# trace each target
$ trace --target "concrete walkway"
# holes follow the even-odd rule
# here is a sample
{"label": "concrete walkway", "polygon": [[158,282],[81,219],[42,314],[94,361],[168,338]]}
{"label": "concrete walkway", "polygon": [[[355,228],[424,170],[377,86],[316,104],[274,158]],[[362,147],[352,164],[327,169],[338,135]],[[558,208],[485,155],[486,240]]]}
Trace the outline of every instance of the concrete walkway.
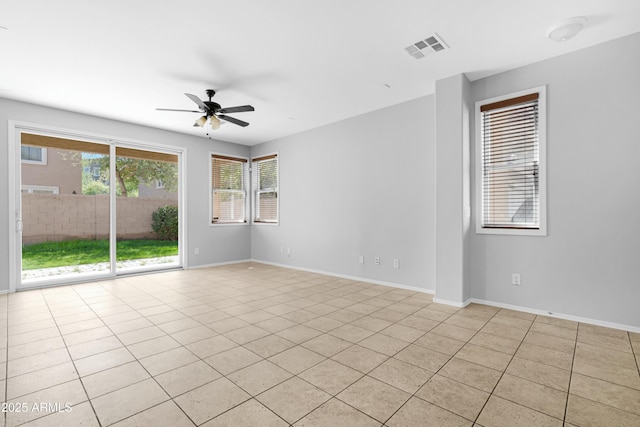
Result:
{"label": "concrete walkway", "polygon": [[[81,274],[88,275],[109,273],[110,263],[101,263],[59,267],[42,269],[28,270],[22,272],[22,281],[24,282],[49,278],[53,278],[57,279],[69,277],[76,277]],[[116,267],[119,272],[125,272],[134,271],[160,265],[167,268],[171,264],[178,265],[178,256],[170,256],[166,257],[162,257],[132,260],[122,261],[116,261]]]}

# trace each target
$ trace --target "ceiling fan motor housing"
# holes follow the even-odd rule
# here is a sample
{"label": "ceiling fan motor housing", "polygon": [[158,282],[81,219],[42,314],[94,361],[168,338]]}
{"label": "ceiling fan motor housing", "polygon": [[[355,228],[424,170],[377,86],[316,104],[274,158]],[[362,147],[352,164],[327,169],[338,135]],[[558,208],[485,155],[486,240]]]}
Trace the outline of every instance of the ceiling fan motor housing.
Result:
{"label": "ceiling fan motor housing", "polygon": [[216,113],[217,111],[221,109],[221,106],[217,103],[210,101],[203,101],[204,103],[209,109],[212,113]]}

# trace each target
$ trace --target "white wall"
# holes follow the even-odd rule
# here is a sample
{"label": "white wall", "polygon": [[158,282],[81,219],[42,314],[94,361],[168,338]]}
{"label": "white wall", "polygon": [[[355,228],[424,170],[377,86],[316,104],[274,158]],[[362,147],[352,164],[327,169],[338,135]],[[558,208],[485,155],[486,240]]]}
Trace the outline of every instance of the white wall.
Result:
{"label": "white wall", "polygon": [[[118,138],[183,147],[187,150],[186,178],[187,198],[187,241],[190,266],[205,265],[246,259],[250,259],[250,226],[229,226],[221,227],[209,226],[209,171],[208,152],[213,151],[248,157],[249,147],[176,133],[85,115],[0,98],[0,172],[0,206],[5,207],[0,210],[0,291],[9,289],[9,253],[16,249],[9,246],[9,238],[10,218],[12,228],[14,214],[8,211],[10,193],[8,181],[8,120],[24,122],[77,131],[79,133],[100,134]],[[196,247],[200,249],[200,255],[193,255]]]}
{"label": "white wall", "polygon": [[[480,80],[472,83],[473,101],[547,84],[548,130],[548,237],[536,237],[471,235],[471,272],[473,279],[472,296],[481,299],[631,326],[640,327],[640,169],[640,54],[640,33],[627,37]],[[512,272],[521,274],[522,285],[518,287],[510,284]]]}
{"label": "white wall", "polygon": [[[278,226],[254,225],[252,232],[252,257],[257,260],[434,290],[435,189],[434,96],[429,96],[256,146],[251,148],[253,156],[279,151],[280,181],[280,222]],[[399,259],[400,269],[393,269],[393,258]],[[365,265],[358,264],[358,255],[365,255]],[[374,256],[381,257],[381,266],[374,265]],[[287,257],[286,248],[291,248],[291,256]],[[280,246],[285,246],[285,253],[280,252]]]}
{"label": "white wall", "polygon": [[462,306],[470,296],[468,271],[469,265],[469,254],[465,244],[469,234],[470,219],[464,209],[469,207],[470,182],[469,171],[469,134],[468,130],[469,110],[468,103],[470,84],[466,76],[459,74],[436,82],[436,198],[435,202],[436,216],[436,249],[435,260],[436,278],[435,301]]}

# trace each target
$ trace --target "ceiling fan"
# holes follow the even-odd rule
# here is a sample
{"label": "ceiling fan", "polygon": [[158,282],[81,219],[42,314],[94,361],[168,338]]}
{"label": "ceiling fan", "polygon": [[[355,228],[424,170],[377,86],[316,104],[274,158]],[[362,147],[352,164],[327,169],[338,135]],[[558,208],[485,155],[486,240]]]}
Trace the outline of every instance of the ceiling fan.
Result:
{"label": "ceiling fan", "polygon": [[207,89],[206,93],[209,99],[208,101],[203,101],[195,95],[187,93],[184,94],[199,106],[199,110],[192,110],[170,109],[158,108],[155,110],[164,111],[175,111],[184,112],[203,113],[204,115],[196,120],[193,127],[203,127],[209,119],[212,129],[218,129],[220,126],[220,119],[243,127],[247,127],[250,123],[225,115],[231,113],[255,111],[254,107],[247,105],[233,107],[223,108],[217,103],[212,101],[212,97],[217,93],[211,89]]}

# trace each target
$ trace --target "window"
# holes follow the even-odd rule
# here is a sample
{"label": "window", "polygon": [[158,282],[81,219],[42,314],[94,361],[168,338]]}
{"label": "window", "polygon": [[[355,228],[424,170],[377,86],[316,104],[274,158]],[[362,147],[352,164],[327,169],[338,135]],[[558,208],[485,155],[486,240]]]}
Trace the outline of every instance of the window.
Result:
{"label": "window", "polygon": [[25,145],[21,145],[21,163],[47,165],[47,149],[42,147],[38,147]]}
{"label": "window", "polygon": [[36,194],[59,194],[59,186],[51,186],[29,185],[21,185],[21,193]]}
{"label": "window", "polygon": [[254,205],[254,222],[259,223],[278,223],[278,159],[276,154],[252,159],[252,171],[253,183],[252,187],[254,194],[253,207]]}
{"label": "window", "polygon": [[224,156],[213,154],[211,158],[211,181],[212,185],[211,198],[211,220],[213,224],[234,223],[246,223],[247,200],[246,193],[248,171],[248,163],[246,159]]}
{"label": "window", "polygon": [[545,152],[545,87],[535,89],[476,103],[476,124],[478,131],[476,139],[476,170],[477,218],[476,229],[478,233],[501,234],[546,235]]}

